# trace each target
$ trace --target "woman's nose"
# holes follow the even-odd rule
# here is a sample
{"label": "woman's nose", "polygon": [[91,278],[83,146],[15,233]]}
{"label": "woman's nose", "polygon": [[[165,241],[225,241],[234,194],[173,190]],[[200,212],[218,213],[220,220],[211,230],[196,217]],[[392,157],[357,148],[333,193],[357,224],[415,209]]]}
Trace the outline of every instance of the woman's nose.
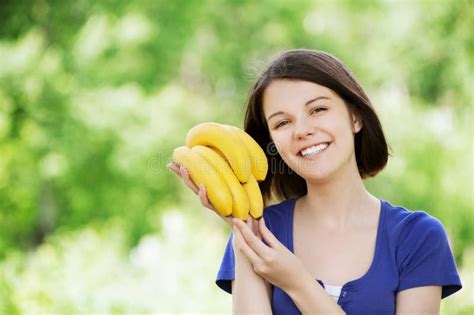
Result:
{"label": "woman's nose", "polygon": [[303,119],[296,123],[296,127],[295,130],[294,135],[296,139],[301,139],[313,134],[314,134],[315,130],[315,128],[311,123],[309,120]]}

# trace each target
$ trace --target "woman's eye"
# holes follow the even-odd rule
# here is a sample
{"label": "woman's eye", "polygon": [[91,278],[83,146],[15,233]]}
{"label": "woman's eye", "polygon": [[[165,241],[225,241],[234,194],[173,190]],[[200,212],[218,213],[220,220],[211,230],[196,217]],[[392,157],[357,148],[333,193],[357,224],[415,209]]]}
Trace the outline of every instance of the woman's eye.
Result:
{"label": "woman's eye", "polygon": [[326,108],[322,107],[318,107],[314,108],[311,112],[312,113],[316,113],[326,110]]}
{"label": "woman's eye", "polygon": [[276,123],[275,129],[277,129],[282,126],[286,124],[288,121],[284,120],[286,121],[282,121],[277,124]]}

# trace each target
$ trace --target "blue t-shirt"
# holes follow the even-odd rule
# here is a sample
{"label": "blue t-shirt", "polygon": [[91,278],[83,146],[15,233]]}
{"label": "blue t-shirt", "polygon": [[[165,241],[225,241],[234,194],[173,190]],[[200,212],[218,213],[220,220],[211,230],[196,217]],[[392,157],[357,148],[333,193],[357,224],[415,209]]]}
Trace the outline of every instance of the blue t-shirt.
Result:
{"label": "blue t-shirt", "polygon": [[[337,302],[347,314],[395,314],[397,292],[414,287],[435,285],[442,286],[442,298],[449,296],[462,288],[462,286],[444,227],[439,220],[423,211],[411,211],[399,206],[393,206],[389,202],[382,200],[378,226],[374,258],[368,271],[361,277],[343,284],[340,296]],[[278,204],[267,207],[264,212],[265,221],[267,226],[278,239],[284,245],[293,253],[293,217],[296,198],[292,198]],[[231,233],[215,283],[225,291],[231,293],[231,282],[234,278],[234,257]],[[272,308],[273,314],[301,314],[296,306],[288,295],[281,289],[277,287],[272,287]],[[320,285],[325,287],[321,280],[315,279]]]}

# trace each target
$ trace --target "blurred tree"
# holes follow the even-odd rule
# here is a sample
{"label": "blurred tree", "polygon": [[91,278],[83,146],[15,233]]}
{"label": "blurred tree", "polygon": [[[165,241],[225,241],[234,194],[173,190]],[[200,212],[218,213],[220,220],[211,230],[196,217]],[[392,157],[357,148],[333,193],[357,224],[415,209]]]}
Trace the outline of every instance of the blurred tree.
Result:
{"label": "blurred tree", "polygon": [[238,1],[208,0],[154,1],[150,0],[122,1],[4,1],[0,1],[0,209],[1,257],[10,249],[25,249],[38,244],[57,229],[77,229],[87,224],[121,218],[126,222],[126,234],[131,246],[152,229],[155,218],[169,204],[179,201],[178,182],[164,170],[173,148],[183,143],[186,130],[199,121],[212,120],[241,125],[246,96],[257,71],[276,51],[298,47],[326,50],[346,62],[367,89],[382,117],[396,157],[385,173],[367,183],[376,195],[411,208],[424,209],[442,219],[456,243],[455,252],[459,262],[464,248],[473,243],[474,224],[470,218],[472,211],[472,149],[465,146],[472,141],[472,31],[473,12],[471,1],[293,1]]}

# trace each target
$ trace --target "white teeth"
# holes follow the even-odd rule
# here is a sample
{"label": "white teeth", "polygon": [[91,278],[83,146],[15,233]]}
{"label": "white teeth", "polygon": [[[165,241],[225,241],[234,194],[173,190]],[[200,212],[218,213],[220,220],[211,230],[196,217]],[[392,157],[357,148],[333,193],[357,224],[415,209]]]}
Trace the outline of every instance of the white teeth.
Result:
{"label": "white teeth", "polygon": [[311,147],[301,151],[301,155],[304,156],[310,155],[313,154],[318,153],[323,150],[327,148],[329,144],[327,143],[323,143],[316,146]]}

